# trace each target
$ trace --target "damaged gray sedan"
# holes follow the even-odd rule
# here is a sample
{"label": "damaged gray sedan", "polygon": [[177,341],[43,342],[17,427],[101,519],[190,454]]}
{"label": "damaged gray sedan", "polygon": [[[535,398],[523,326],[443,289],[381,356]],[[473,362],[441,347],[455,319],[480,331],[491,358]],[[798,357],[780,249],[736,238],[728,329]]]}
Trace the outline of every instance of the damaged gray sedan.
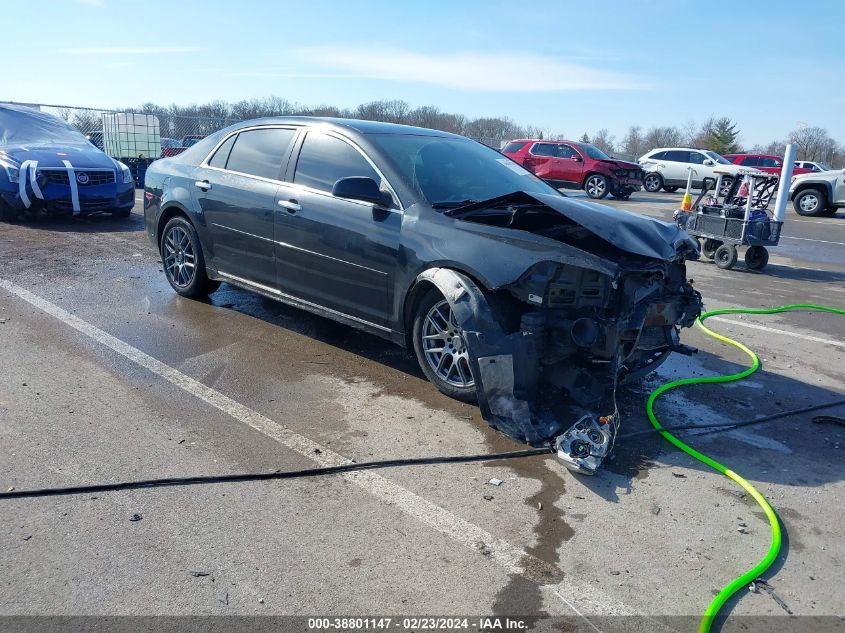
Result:
{"label": "damaged gray sedan", "polygon": [[244,122],[212,135],[177,156],[156,161],[146,173],[145,215],[148,234],[161,254],[167,279],[176,292],[191,299],[205,296],[226,282],[368,331],[414,349],[423,373],[446,395],[477,403],[490,426],[531,445],[554,445],[568,467],[593,473],[613,442],[619,423],[614,394],[621,381],[638,379],[656,368],[672,351],[691,352],[679,339],[679,329],[691,326],[701,311],[701,297],[686,279],[685,259],[698,257],[696,244],[674,225],[566,197],[499,153],[467,138],[432,130],[357,120],[281,117]]}

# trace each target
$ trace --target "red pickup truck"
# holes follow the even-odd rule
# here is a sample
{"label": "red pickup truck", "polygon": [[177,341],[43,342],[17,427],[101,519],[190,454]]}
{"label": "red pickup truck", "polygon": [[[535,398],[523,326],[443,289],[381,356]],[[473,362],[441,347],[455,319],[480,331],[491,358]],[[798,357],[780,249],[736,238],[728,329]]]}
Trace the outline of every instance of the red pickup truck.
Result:
{"label": "red pickup truck", "polygon": [[[782,158],[773,155],[753,154],[725,154],[724,157],[733,163],[745,167],[754,168],[772,174],[780,175],[783,166],[783,162]],[[795,166],[793,171],[793,175],[798,175],[812,172],[812,170]]]}

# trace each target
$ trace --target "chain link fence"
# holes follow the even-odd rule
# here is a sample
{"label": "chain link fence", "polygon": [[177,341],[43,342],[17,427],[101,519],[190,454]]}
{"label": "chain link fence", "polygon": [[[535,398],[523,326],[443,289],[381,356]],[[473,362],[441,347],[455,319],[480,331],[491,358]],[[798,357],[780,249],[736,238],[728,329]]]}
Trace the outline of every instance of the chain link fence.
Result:
{"label": "chain link fence", "polygon": [[[125,161],[134,159],[147,160],[176,155],[206,136],[235,123],[249,119],[226,116],[192,116],[173,114],[162,108],[116,110],[99,108],[35,103],[5,102],[31,107],[53,115],[65,121],[83,133],[91,142],[114,158]],[[502,138],[475,138],[480,142],[499,151],[509,139]],[[144,143],[138,141],[142,136]]]}

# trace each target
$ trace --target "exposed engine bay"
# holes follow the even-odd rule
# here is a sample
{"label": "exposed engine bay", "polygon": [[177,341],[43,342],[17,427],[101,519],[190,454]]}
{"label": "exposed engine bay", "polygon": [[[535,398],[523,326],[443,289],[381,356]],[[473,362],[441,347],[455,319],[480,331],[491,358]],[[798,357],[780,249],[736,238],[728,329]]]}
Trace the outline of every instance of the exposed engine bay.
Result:
{"label": "exposed engine bay", "polygon": [[620,382],[639,379],[657,368],[673,351],[689,355],[697,350],[680,343],[679,330],[693,325],[702,308],[701,296],[686,278],[685,258],[698,256],[695,248],[678,247],[675,257],[665,260],[624,251],[564,216],[531,202],[522,202],[462,212],[461,219],[505,226],[554,238],[584,253],[585,266],[546,261],[533,266],[514,283],[485,295],[471,279],[454,270],[441,268],[427,271],[422,275],[437,286],[448,300],[464,333],[482,415],[492,427],[533,446],[554,445],[560,458],[573,470],[593,474],[612,446],[620,421],[614,398]]}

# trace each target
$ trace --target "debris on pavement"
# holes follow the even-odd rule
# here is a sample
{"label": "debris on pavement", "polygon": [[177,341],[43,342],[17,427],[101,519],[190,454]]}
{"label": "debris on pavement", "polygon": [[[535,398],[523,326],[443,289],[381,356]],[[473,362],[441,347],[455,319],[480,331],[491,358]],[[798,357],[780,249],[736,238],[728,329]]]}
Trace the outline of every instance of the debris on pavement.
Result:
{"label": "debris on pavement", "polygon": [[209,572],[197,571],[191,571],[191,576],[196,577],[205,577],[210,575],[210,573]]}
{"label": "debris on pavement", "polygon": [[681,473],[672,472],[672,475],[677,478],[686,478],[687,476],[685,474]]}
{"label": "debris on pavement", "polygon": [[793,615],[793,613],[783,599],[775,592],[773,587],[768,582],[761,578],[758,578],[749,585],[749,590],[754,593],[760,593],[761,590],[769,594],[776,603],[789,615]]}
{"label": "debris on pavement", "polygon": [[488,501],[492,501],[494,499],[493,495],[486,494],[482,496],[484,497],[483,498]]}
{"label": "debris on pavement", "polygon": [[142,521],[143,517],[140,513],[135,513],[130,516],[129,521],[134,522]]}
{"label": "debris on pavement", "polygon": [[488,483],[493,485],[496,486],[500,486],[504,483],[503,480],[502,480],[495,478],[491,478]]}

